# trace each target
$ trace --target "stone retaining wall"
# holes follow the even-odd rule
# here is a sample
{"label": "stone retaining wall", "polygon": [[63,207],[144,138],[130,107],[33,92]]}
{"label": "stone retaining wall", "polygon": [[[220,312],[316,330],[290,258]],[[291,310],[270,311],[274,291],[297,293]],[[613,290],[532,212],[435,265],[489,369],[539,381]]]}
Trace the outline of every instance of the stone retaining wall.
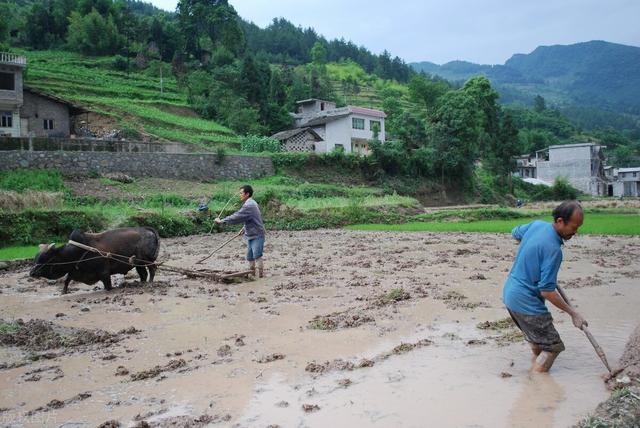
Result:
{"label": "stone retaining wall", "polygon": [[153,177],[196,180],[219,179],[247,179],[273,175],[274,169],[271,159],[267,157],[226,155],[221,157],[215,154],[174,154],[170,153],[96,152],[32,151],[0,151],[0,171],[19,169],[55,169],[61,171],[63,175],[83,176],[119,172],[135,177]]}

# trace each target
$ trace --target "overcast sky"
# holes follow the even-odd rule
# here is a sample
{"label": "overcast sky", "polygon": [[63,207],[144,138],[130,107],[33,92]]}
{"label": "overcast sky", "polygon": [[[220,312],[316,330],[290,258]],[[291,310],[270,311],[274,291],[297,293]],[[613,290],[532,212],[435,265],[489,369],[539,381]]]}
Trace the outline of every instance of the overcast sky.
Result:
{"label": "overcast sky", "polygon": [[[540,45],[569,44],[593,40],[603,40],[640,47],[640,0],[394,0],[229,0],[240,16],[264,28],[276,17],[283,17],[296,25],[313,28],[328,39],[343,37],[378,54],[385,49],[408,62],[429,61],[440,64],[457,59],[484,64],[503,64],[513,53],[528,53]],[[165,10],[174,11],[178,0],[146,0]]]}

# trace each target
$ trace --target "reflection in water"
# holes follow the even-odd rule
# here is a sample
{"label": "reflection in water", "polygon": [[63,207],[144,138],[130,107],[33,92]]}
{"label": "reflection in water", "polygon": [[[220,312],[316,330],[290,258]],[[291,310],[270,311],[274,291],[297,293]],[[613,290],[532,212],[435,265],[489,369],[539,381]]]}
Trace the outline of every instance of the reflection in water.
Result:
{"label": "reflection in water", "polygon": [[556,382],[551,374],[547,373],[541,373],[531,372],[523,383],[520,394],[514,403],[509,414],[509,426],[514,428],[521,427],[549,427],[553,426],[554,414],[559,406],[566,399],[564,388]]}

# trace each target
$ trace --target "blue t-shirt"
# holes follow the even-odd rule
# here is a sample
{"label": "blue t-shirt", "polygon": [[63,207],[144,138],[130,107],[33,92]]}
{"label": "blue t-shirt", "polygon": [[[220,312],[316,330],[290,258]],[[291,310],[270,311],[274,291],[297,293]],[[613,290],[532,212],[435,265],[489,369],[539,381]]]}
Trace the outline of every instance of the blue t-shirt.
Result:
{"label": "blue t-shirt", "polygon": [[548,313],[541,291],[555,291],[557,284],[557,276],[562,260],[562,252],[561,248],[563,241],[550,223],[537,220],[528,224],[517,226],[512,231],[513,238],[521,241],[514,263],[503,290],[503,302],[511,311],[529,315],[536,315]]}

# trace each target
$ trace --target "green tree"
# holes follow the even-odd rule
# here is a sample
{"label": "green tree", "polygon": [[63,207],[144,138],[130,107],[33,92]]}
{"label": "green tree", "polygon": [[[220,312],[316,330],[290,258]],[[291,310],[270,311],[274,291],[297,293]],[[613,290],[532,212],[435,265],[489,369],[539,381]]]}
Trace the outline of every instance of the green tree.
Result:
{"label": "green tree", "polygon": [[610,157],[612,165],[616,167],[633,167],[639,165],[640,155],[640,142],[636,142],[626,146],[619,146],[614,149],[613,150]]}
{"label": "green tree", "polygon": [[117,53],[124,42],[124,38],[119,34],[113,19],[110,15],[106,18],[102,17],[94,8],[89,14],[83,17],[77,12],[72,12],[69,21],[69,33],[67,41],[70,48],[87,55],[109,55]]}
{"label": "green tree", "polygon": [[446,183],[454,183],[469,184],[473,169],[473,165],[478,155],[477,139],[481,129],[482,117],[474,97],[464,90],[448,91],[442,96],[435,112],[429,132],[429,145],[433,150],[434,155],[433,166],[438,171],[443,188]]}
{"label": "green tree", "polygon": [[545,110],[546,110],[546,104],[545,100],[542,96],[538,95],[534,98],[534,109],[536,112],[541,113]]}
{"label": "green tree", "polygon": [[9,27],[7,17],[8,16],[4,14],[0,14],[0,50],[7,50],[6,43],[8,41],[9,31],[8,32]]}
{"label": "green tree", "polygon": [[180,0],[177,5],[178,21],[179,28],[184,40],[186,52],[200,58],[204,47],[203,42],[209,45],[212,50],[222,46],[238,55],[244,48],[244,38],[235,9],[225,0]]}
{"label": "green tree", "polygon": [[317,65],[325,65],[327,61],[327,50],[324,44],[319,41],[316,41],[311,50],[310,55],[313,63]]}
{"label": "green tree", "polygon": [[432,109],[437,102],[438,98],[448,91],[450,89],[448,84],[444,81],[430,80],[425,75],[417,74],[412,76],[408,85],[410,99],[415,103],[427,109]]}
{"label": "green tree", "polygon": [[490,149],[488,154],[485,158],[486,163],[489,170],[496,175],[498,180],[503,184],[509,183],[509,187],[511,190],[511,180],[510,182],[511,173],[515,168],[515,162],[514,157],[519,154],[518,128],[516,128],[510,115],[506,113],[502,117],[498,138],[491,141],[495,144]]}

